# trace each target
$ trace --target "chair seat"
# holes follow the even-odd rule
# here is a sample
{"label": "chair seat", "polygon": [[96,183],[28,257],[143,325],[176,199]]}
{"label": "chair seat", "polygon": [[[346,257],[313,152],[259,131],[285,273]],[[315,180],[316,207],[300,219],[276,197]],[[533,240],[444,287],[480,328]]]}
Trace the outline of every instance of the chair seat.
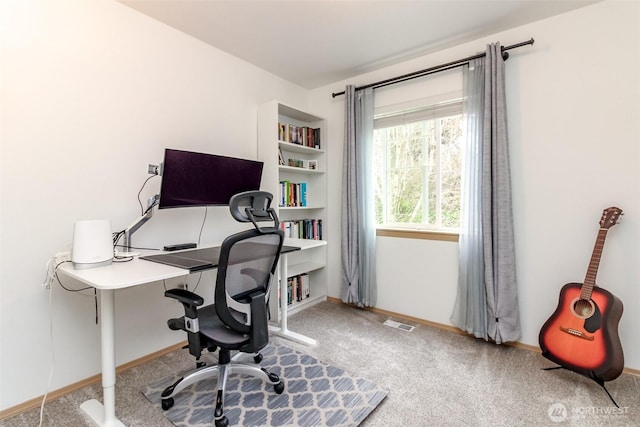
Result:
{"label": "chair seat", "polygon": [[237,350],[246,345],[249,341],[249,336],[245,334],[232,330],[225,325],[216,314],[215,305],[212,304],[201,308],[198,311],[200,334],[205,336],[211,343],[219,347],[233,350]]}

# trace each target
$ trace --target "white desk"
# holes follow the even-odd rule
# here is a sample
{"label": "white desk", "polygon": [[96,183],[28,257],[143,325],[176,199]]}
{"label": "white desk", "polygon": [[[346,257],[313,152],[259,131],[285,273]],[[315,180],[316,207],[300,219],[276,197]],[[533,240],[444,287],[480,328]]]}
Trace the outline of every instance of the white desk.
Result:
{"label": "white desk", "polygon": [[[288,307],[286,287],[286,283],[288,275],[288,258],[287,254],[283,254],[280,258],[280,285],[284,288],[279,291],[280,301],[280,318],[277,326],[270,325],[269,329],[272,334],[279,336],[304,344],[314,346],[317,344],[316,340],[301,334],[289,330],[287,326],[287,315]],[[298,247],[302,250],[325,246],[328,242],[319,240],[289,239],[285,239],[285,245]]]}
{"label": "white desk", "polygon": [[[103,396],[103,404],[94,398],[81,404],[81,408],[100,426],[108,427],[125,425],[115,416],[115,393],[116,373],[115,350],[115,290],[187,275],[189,271],[184,269],[135,258],[131,261],[115,263],[108,266],[82,270],[75,270],[71,263],[63,264],[59,269],[59,273],[65,275],[97,289],[100,293],[101,353],[101,361]],[[280,306],[282,311],[279,326],[269,328],[275,334],[304,343],[315,345],[315,341],[309,338],[291,331],[287,330],[287,297],[286,292],[280,292]],[[287,254],[283,253],[280,258],[280,277],[287,278]],[[298,245],[301,250],[318,245],[312,243],[306,244]]]}

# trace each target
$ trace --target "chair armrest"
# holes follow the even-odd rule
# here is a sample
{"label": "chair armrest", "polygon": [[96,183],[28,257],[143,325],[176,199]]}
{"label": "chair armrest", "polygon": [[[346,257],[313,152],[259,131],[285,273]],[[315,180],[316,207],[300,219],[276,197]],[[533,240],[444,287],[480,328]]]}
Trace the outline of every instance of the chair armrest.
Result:
{"label": "chair armrest", "polygon": [[202,351],[199,334],[198,317],[198,307],[204,305],[204,299],[200,296],[188,290],[176,288],[165,291],[165,297],[175,299],[182,303],[185,313],[184,317],[177,319],[169,319],[168,324],[169,328],[173,330],[183,330],[187,332],[188,340],[188,345],[190,353],[198,359],[200,358]]}
{"label": "chair armrest", "polygon": [[192,292],[185,289],[176,288],[165,291],[165,297],[173,298],[184,304],[191,305],[196,307],[200,306],[204,304],[204,299],[200,296]]}
{"label": "chair armrest", "polygon": [[204,304],[204,299],[200,296],[190,291],[183,289],[171,289],[166,291],[165,292],[165,297],[167,297],[175,299],[182,303],[185,311],[185,316],[193,319],[197,319],[197,307],[198,307]]}

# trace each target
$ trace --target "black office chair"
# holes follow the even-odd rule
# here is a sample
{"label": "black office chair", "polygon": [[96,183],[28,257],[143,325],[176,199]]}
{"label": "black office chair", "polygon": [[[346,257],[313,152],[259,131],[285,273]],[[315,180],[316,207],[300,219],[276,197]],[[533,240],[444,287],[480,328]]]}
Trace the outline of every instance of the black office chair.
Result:
{"label": "black office chair", "polygon": [[[275,393],[282,394],[285,385],[277,375],[266,371],[259,366],[263,356],[258,352],[268,344],[268,300],[271,282],[277,266],[284,238],[276,213],[270,206],[272,195],[264,191],[239,193],[230,200],[230,212],[237,221],[253,223],[254,228],[231,235],[224,240],[221,249],[214,296],[214,304],[205,306],[203,297],[184,289],[172,289],[165,292],[165,296],[178,300],[184,305],[185,316],[167,321],[172,330],[187,331],[189,352],[196,357],[197,369],[179,380],[164,390],[161,396],[163,410],[173,407],[175,395],[185,388],[203,379],[217,376],[217,394],[214,418],[216,427],[225,427],[229,423],[223,411],[225,386],[228,376],[236,373],[256,377],[274,386]],[[218,351],[218,364],[209,366],[200,361],[204,349],[210,352]],[[257,364],[238,363],[239,356],[250,353]],[[272,226],[260,227],[257,222],[272,221]],[[231,351],[240,352],[232,358]]]}

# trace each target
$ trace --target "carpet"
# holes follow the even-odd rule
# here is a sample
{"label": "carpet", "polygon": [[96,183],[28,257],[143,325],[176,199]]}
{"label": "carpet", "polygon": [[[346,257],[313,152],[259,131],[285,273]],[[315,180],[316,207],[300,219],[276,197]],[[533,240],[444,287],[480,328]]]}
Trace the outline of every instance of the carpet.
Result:
{"label": "carpet", "polygon": [[[323,363],[313,357],[281,345],[270,344],[261,353],[265,356],[261,365],[269,371],[278,374],[285,383],[284,393],[278,396],[270,386],[257,379],[236,375],[229,377],[227,381],[224,411],[230,425],[255,426],[358,426],[384,399],[389,391],[365,379],[351,376],[342,369]],[[181,427],[212,426],[216,379],[204,380],[185,389],[174,398],[175,405],[167,411],[161,410],[160,395],[165,388],[179,378],[179,374],[162,380],[146,388],[142,394],[175,425]]]}

